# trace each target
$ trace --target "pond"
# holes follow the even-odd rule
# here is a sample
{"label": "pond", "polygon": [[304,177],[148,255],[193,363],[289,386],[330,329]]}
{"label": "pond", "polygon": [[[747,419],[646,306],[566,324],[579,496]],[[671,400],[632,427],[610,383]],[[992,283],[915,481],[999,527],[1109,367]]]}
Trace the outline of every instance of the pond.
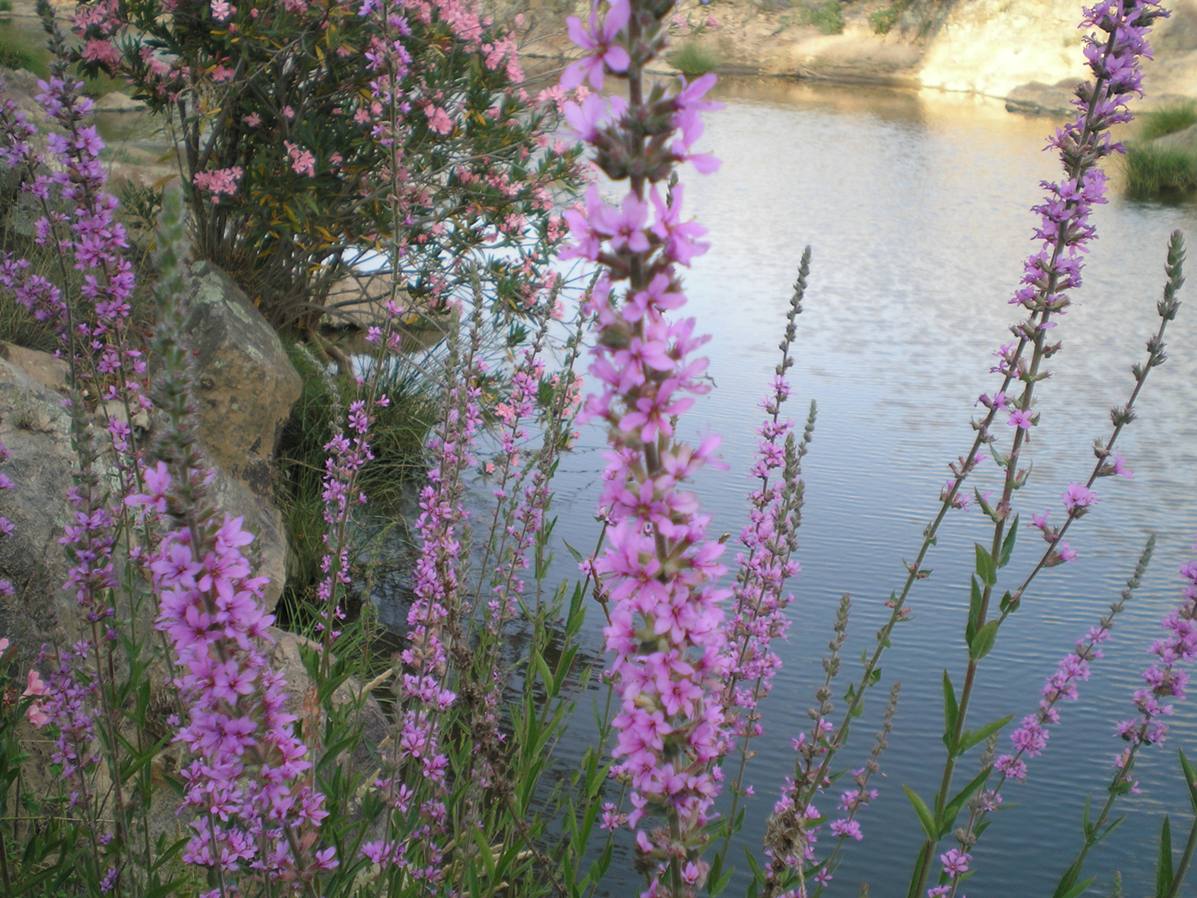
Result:
{"label": "pond", "polygon": [[[778,649],[785,665],[763,710],[765,730],[748,778],[756,790],[740,842],[758,855],[764,822],[794,758],[789,739],[805,725],[838,597],[851,592],[853,615],[840,694],[887,612],[882,603],[901,582],[903,558],[913,558],[952,460],[970,446],[977,395],[994,388],[991,354],[1016,318],[1008,304],[1029,251],[1040,179],[1057,177],[1057,160],[1041,150],[1054,122],[1011,116],[995,101],[879,89],[728,80],[718,90],[726,108],[708,115],[705,145],[724,161],[714,177],[685,173],[689,208],[710,230],[711,247],[686,281],[700,329],[713,335],[709,350],[715,390],[686,417],[690,435],[718,432],[730,471],[708,475],[699,488],[715,532],[738,532],[744,521],[756,426],[802,247],[810,243],[815,258],[798,337],[791,415],[800,419],[812,398],[820,407],[813,447],[805,465],[806,499],[790,639]],[[1080,842],[1082,806],[1088,794],[1101,801],[1121,745],[1113,725],[1133,712],[1130,699],[1162,618],[1181,595],[1177,567],[1190,557],[1197,526],[1197,302],[1190,289],[1169,337],[1169,362],[1153,373],[1121,447],[1135,477],[1100,480],[1101,502],[1069,534],[1079,559],[1044,573],[982,667],[971,722],[1033,712],[1043,680],[1121,590],[1149,533],[1160,538],[1154,562],[1076,704],[1067,704],[1047,752],[1032,763],[1029,781],[1006,789],[1007,804],[975,852],[976,875],[963,890],[973,897],[1048,895]],[[1042,418],[1029,450],[1034,476],[1015,501],[1024,519],[1050,508],[1059,521],[1067,483],[1085,479],[1093,463],[1092,441],[1109,432],[1109,408],[1125,403],[1146,338],[1154,329],[1168,234],[1178,227],[1197,240],[1197,207],[1131,203],[1120,198],[1116,181],[1112,201],[1094,214],[1099,233],[1074,305],[1056,332],[1064,344],[1039,395]],[[921,834],[900,786],[932,796],[943,763],[941,673],[945,665],[959,684],[965,656],[962,639],[975,541],[988,540],[987,520],[972,510],[951,513],[927,562],[935,573],[913,592],[913,621],[899,629],[883,666],[884,685],[899,679],[903,687],[891,746],[882,759],[881,797],[861,818],[866,840],[850,847],[830,895],[855,895],[864,880],[880,898],[904,895]],[[1188,806],[1177,767],[1177,746],[1197,756],[1197,701],[1180,707],[1167,744],[1145,752],[1139,770],[1143,791],[1121,801],[1127,821],[1092,857],[1089,871],[1101,877],[1091,894],[1110,895],[1113,870],[1121,871],[1128,896],[1153,888],[1156,840],[1162,812],[1187,832]],[[557,476],[558,537],[577,547],[592,546],[602,434],[591,427]],[[843,758],[849,768],[863,761],[879,723],[885,688],[877,688]],[[638,881],[625,843],[608,878],[609,895],[634,895]],[[565,763],[582,753],[595,694],[582,696]],[[1025,575],[1043,545],[1027,527],[1008,575]],[[602,656],[601,632],[595,613],[588,648]],[[961,785],[973,775],[975,759],[957,775]],[[743,876],[726,893],[743,895]],[[744,869],[742,849],[731,860]]]}

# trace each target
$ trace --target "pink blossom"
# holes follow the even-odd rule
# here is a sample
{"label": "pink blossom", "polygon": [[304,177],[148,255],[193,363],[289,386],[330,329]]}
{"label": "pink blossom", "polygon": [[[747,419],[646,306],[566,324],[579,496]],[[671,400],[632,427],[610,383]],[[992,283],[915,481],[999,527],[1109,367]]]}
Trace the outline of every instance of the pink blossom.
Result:
{"label": "pink blossom", "polygon": [[315,165],[315,157],[311,151],[290,141],[283,141],[285,146],[292,170],[296,173],[310,177],[315,177],[316,172]]}

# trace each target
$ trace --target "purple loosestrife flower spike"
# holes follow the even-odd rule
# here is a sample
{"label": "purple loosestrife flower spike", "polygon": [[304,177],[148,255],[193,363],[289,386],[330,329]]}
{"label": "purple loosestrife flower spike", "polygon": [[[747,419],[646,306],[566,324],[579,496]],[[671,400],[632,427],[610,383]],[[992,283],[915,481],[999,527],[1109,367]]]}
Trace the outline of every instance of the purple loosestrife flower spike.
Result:
{"label": "purple loosestrife flower spike", "polygon": [[1083,844],[1057,886],[1056,894],[1064,894],[1080,879],[1088,852],[1097,842],[1119,797],[1129,792],[1138,792],[1138,783],[1132,776],[1138,753],[1146,746],[1162,743],[1167,735],[1166,719],[1175,713],[1175,703],[1184,699],[1189,679],[1187,667],[1197,661],[1197,561],[1189,561],[1179,569],[1186,582],[1179,605],[1162,620],[1165,636],[1155,641],[1149,650],[1156,658],[1142,674],[1143,686],[1133,692],[1133,702],[1138,714],[1118,723],[1115,730],[1127,745],[1114,761],[1115,772],[1107,788],[1107,798],[1101,810],[1086,829]]}
{"label": "purple loosestrife flower spike", "polygon": [[[813,427],[809,423],[800,450],[791,449],[795,464],[787,465],[787,440],[795,422],[781,417],[781,408],[791,393],[787,372],[794,364],[790,353],[796,334],[796,317],[801,313],[810,263],[810,247],[803,254],[780,349],[782,357],[774,371],[770,392],[762,404],[767,416],[758,430],[761,438],[751,473],[760,483],[750,496],[749,522],[739,535],[745,550],[737,558],[738,571],[729,626],[727,676],[723,701],[728,710],[737,709],[731,724],[746,748],[749,739],[761,733],[757,705],[770,692],[773,676],[782,663],[771,647],[774,639],[783,637],[789,625],[784,613],[792,598],[785,591],[786,580],[798,574],[801,565],[792,559],[802,496],[797,465],[808,446]],[[752,688],[740,685],[746,680]]]}
{"label": "purple loosestrife flower spike", "polygon": [[629,103],[609,106],[613,118],[584,128],[596,165],[625,190],[615,204],[608,204],[593,185],[581,207],[566,215],[574,242],[568,254],[597,261],[603,270],[587,301],[599,327],[591,371],[600,388],[586,399],[585,414],[608,424],[610,449],[601,504],[608,512],[607,547],[594,564],[613,603],[605,636],[620,709],[613,722],[617,736],[613,774],[629,783],[637,851],[650,880],[646,896],[689,896],[705,883],[708,868],[701,856],[722,773],[712,763],[727,750],[728,732],[721,695],[726,666],[719,556],[723,548],[707,535],[708,519],[685,484],[713,457],[718,441],[710,436],[694,448],[680,440],[676,423],[708,387],[703,377],[707,362],[695,353],[708,339],[696,333],[695,321],[674,314],[686,304],[678,269],[706,249],[702,227],[682,218],[683,187],[666,188],[676,163],[688,157],[701,131],[699,112],[712,106],[704,97],[715,81],[712,75],[669,89],[644,83],[644,67],[660,49],[663,20],[671,5],[616,1],[596,8],[590,30],[573,29],[586,58],[563,78],[562,87],[574,87],[583,71],[601,84],[597,69],[627,79]]}
{"label": "purple loosestrife flower spike", "polygon": [[420,513],[415,524],[420,548],[414,571],[414,597],[407,616],[406,646],[401,655],[403,670],[399,683],[399,701],[386,774],[377,784],[395,818],[384,839],[364,844],[362,854],[385,870],[396,871],[414,880],[423,890],[435,895],[445,874],[445,844],[448,840],[449,759],[441,747],[441,721],[458,698],[449,685],[451,666],[459,669],[468,648],[461,637],[463,541],[467,515],[464,507],[462,477],[473,461],[473,443],[482,421],[480,402],[483,364],[478,357],[481,311],[476,308],[471,320],[469,345],[463,361],[458,358],[455,334],[447,366],[453,382],[447,397],[445,415],[428,444],[433,458],[419,500]]}
{"label": "purple loosestrife flower spike", "polygon": [[[16,590],[11,581],[6,578],[0,578],[0,600],[11,598],[16,594]],[[14,524],[6,515],[0,514],[0,538],[6,538],[14,532]],[[11,478],[6,474],[0,472],[0,498],[6,492],[13,489],[15,485]],[[11,456],[7,447],[0,441],[0,464],[7,462]]]}
{"label": "purple loosestrife flower spike", "polygon": [[[1138,70],[1138,60],[1149,49],[1144,38],[1154,20],[1167,14],[1156,0],[1126,0],[1085,10],[1082,26],[1093,25],[1107,36],[1102,42],[1087,37],[1086,54],[1094,79],[1078,88],[1078,117],[1054,135],[1050,145],[1057,149],[1065,170],[1064,183],[1048,185],[1048,195],[1040,215],[1050,223],[1039,230],[1055,235],[1030,257],[1015,301],[1030,314],[1012,329],[1015,339],[999,347],[994,371],[1002,376],[997,391],[979,398],[987,412],[972,423],[976,434],[969,450],[948,465],[953,477],[940,495],[941,507],[926,528],[915,560],[908,564],[903,584],[886,603],[893,611],[881,629],[859,679],[852,685],[852,699],[813,776],[807,778],[794,804],[799,807],[807,805],[827,773],[854,714],[874,679],[895,627],[909,616],[907,602],[915,583],[930,573],[922,566],[949,508],[966,504],[957,500],[965,480],[986,455],[981,450],[997,438],[991,429],[1001,412],[1019,413],[1012,422],[1017,440],[1034,427],[1034,412],[1029,409],[1031,387],[1044,375],[1035,363],[1059,348],[1044,343],[1052,313],[1066,306],[1067,292],[1079,282],[1081,249],[1095,236],[1087,218],[1093,205],[1104,197],[1104,178],[1095,170],[1098,161],[1122,149],[1109,138],[1109,126],[1129,120],[1128,102],[1138,83],[1125,73]],[[1009,479],[1011,487],[1024,481],[1013,454],[995,454],[996,460],[1015,471]],[[1012,400],[1009,392],[1016,381],[1025,381],[1024,399]],[[1075,557],[1075,552],[1061,544],[1057,560]],[[924,845],[923,865],[931,864],[934,846]],[[1009,515],[1006,497],[990,513]],[[1036,349],[1031,360],[1023,358],[1028,345]],[[921,884],[912,891],[922,893]]]}
{"label": "purple loosestrife flower spike", "polygon": [[147,492],[127,498],[127,504],[159,519],[165,534],[148,561],[160,613],[156,624],[171,642],[177,667],[175,684],[189,713],[175,738],[187,751],[182,808],[192,813],[192,835],[183,852],[184,861],[209,869],[227,891],[238,883],[264,877],[276,882],[280,891],[298,893],[337,863],[333,848],[317,849],[318,826],[327,815],[322,795],[314,788],[308,750],[295,731],[295,716],[286,710],[285,678],[270,664],[272,615],[264,611],[262,593],[267,578],[254,576],[244,548],[254,540],[238,519],[219,514],[208,495],[211,476],[196,443],[187,354],[179,342],[182,314],[177,302],[183,229],[181,199],[172,191],[164,201],[160,264],[163,272],[157,291],[162,312],[155,345],[164,367],[155,386],[157,407],[164,413],[157,461],[146,474]]}
{"label": "purple loosestrife flower spike", "polygon": [[[987,782],[969,803],[970,814],[966,825],[955,831],[961,851],[970,851],[978,839],[980,824],[992,812],[1001,806],[1003,799],[1002,790],[1009,781],[1024,781],[1028,773],[1026,759],[1036,757],[1046,749],[1050,738],[1049,727],[1060,723],[1060,702],[1076,701],[1079,696],[1079,683],[1089,679],[1091,662],[1102,658],[1102,646],[1108,639],[1117,616],[1123,611],[1142,581],[1154,551],[1156,541],[1154,535],[1148,539],[1131,576],[1126,583],[1117,602],[1113,603],[1097,625],[1089,629],[1083,638],[1077,641],[1074,651],[1064,657],[1053,674],[1045,681],[1037,711],[1025,717],[1010,737],[1012,751],[998,756],[992,765],[999,778],[991,785]],[[960,877],[952,874],[944,866],[938,888],[949,885],[947,895],[954,896],[960,884]]]}

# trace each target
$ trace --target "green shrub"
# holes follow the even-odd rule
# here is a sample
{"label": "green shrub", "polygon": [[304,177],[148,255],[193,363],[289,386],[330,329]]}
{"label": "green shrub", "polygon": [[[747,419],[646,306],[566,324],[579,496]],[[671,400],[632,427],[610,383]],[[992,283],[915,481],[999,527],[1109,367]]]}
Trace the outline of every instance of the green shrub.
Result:
{"label": "green shrub", "polygon": [[1130,147],[1124,161],[1127,193],[1132,197],[1140,199],[1167,198],[1178,198],[1197,190],[1197,151],[1178,148],[1166,148],[1150,145],[1140,145]]}
{"label": "green shrub", "polygon": [[1141,121],[1140,139],[1146,141],[1181,131],[1197,123],[1197,104],[1192,101],[1184,101],[1155,109],[1142,114]]}
{"label": "green shrub", "polygon": [[717,55],[710,49],[695,41],[688,41],[666,55],[668,62],[684,74],[688,76],[696,76],[705,74],[718,68],[720,61]]}
{"label": "green shrub", "polygon": [[[484,25],[480,36],[462,19],[437,12],[405,19],[407,59],[393,88],[378,74],[381,10],[359,16],[359,4],[327,0],[298,3],[240,0],[219,17],[209,5],[153,0],[120,3],[110,16],[102,0],[85,0],[82,9],[100,12],[84,30],[90,73],[113,69],[127,78],[152,113],[172,121],[179,141],[197,254],[228,271],[278,329],[305,335],[319,327],[328,290],[349,271],[363,248],[401,247],[404,289],[427,304],[446,305],[469,286],[445,260],[483,256],[483,289],[496,307],[519,316],[549,277],[548,260],[565,233],[555,226],[554,191],[575,188],[577,150],[537,140],[557,128],[558,112],[523,92],[512,38],[496,25]],[[420,100],[388,106],[386,95],[391,90]]]}
{"label": "green shrub", "polygon": [[800,12],[800,24],[815,26],[822,34],[829,35],[842,33],[844,26],[843,16],[839,0],[821,0],[821,2],[808,3]]}
{"label": "green shrub", "polygon": [[43,78],[49,73],[45,49],[33,41],[22,32],[5,27],[0,29],[0,67],[11,69],[18,69],[30,71]]}
{"label": "green shrub", "polygon": [[901,11],[898,8],[892,6],[874,11],[870,16],[869,20],[874,33],[883,35],[888,33],[896,23]]}

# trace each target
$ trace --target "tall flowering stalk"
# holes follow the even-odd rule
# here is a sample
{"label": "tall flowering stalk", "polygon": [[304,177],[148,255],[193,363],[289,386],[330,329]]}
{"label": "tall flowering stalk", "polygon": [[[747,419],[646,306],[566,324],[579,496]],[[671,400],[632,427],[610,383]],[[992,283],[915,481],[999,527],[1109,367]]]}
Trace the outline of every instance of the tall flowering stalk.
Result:
{"label": "tall flowering stalk", "polygon": [[[1107,798],[1097,815],[1091,818],[1086,808],[1082,845],[1058,883],[1054,896],[1060,898],[1075,889],[1082,873],[1088,852],[1110,832],[1109,817],[1118,798],[1138,788],[1132,773],[1139,753],[1146,747],[1163,743],[1168,731],[1167,719],[1175,714],[1175,702],[1184,701],[1190,675],[1186,667],[1197,661],[1197,561],[1189,561],[1180,568],[1180,573],[1187,582],[1178,605],[1161,621],[1166,634],[1153,643],[1150,650],[1155,659],[1142,673],[1143,685],[1133,693],[1132,698],[1137,714],[1118,723],[1116,731],[1127,747],[1114,759],[1115,772],[1107,789]],[[1179,878],[1170,894],[1178,894]]]}
{"label": "tall flowering stalk", "polygon": [[812,440],[817,408],[812,401],[801,440],[794,439],[794,421],[781,418],[781,408],[791,392],[787,373],[794,363],[791,351],[796,335],[796,323],[805,293],[811,254],[808,246],[802,256],[780,348],[781,358],[774,371],[770,392],[762,404],[767,416],[758,429],[761,438],[751,473],[761,483],[750,495],[749,521],[739,534],[744,551],[738,554],[732,613],[728,623],[727,671],[723,697],[739,758],[730,787],[732,799],[725,823],[722,843],[713,864],[716,876],[721,870],[738,824],[741,799],[752,793],[752,787],[743,785],[750,753],[750,741],[763,732],[758,705],[769,692],[781,662],[773,647],[773,641],[786,635],[789,623],[784,613],[793,599],[786,591],[788,580],[799,573],[800,565],[794,558],[804,496],[800,465]]}
{"label": "tall flowering stalk", "polygon": [[471,320],[466,351],[459,355],[455,341],[446,364],[452,384],[447,397],[444,416],[430,442],[432,463],[420,495],[416,527],[420,548],[414,569],[414,596],[408,611],[395,728],[391,735],[385,775],[376,783],[389,809],[384,839],[367,842],[362,850],[391,883],[415,882],[421,892],[435,894],[446,874],[445,864],[450,825],[447,797],[450,789],[449,762],[443,742],[445,716],[458,699],[451,687],[451,668],[468,649],[460,639],[465,611],[461,587],[464,560],[463,544],[467,515],[463,505],[463,473],[472,461],[473,443],[481,423],[480,380],[485,365],[480,358],[480,314],[477,309]]}
{"label": "tall flowering stalk", "polygon": [[815,847],[825,815],[817,808],[816,799],[833,781],[824,772],[827,756],[836,748],[831,741],[835,729],[830,718],[834,709],[833,684],[841,669],[842,650],[846,641],[851,599],[845,594],[840,601],[828,650],[822,661],[824,680],[815,693],[816,704],[806,711],[812,724],[791,741],[796,756],[793,774],[785,779],[766,825],[764,840],[766,866],[763,872],[763,895],[770,896],[780,894],[793,883],[798,883],[800,894],[805,891],[805,870],[817,865]]}
{"label": "tall flowering stalk", "polygon": [[704,228],[681,218],[683,187],[665,188],[677,163],[692,159],[701,172],[713,170],[716,161],[691,149],[703,130],[699,112],[713,105],[703,99],[715,81],[712,75],[672,88],[645,84],[645,67],[660,51],[670,5],[614,0],[593,7],[589,27],[571,19],[570,34],[585,55],[566,69],[560,84],[570,90],[585,80],[597,91],[609,74],[627,80],[628,101],[596,96],[568,106],[568,118],[594,153],[595,165],[625,189],[615,204],[606,203],[592,185],[581,208],[567,212],[573,243],[567,254],[596,262],[604,269],[589,301],[599,329],[591,372],[601,387],[586,400],[586,414],[609,424],[609,452],[601,505],[608,509],[607,547],[595,563],[611,599],[610,623],[605,630],[607,648],[614,656],[610,673],[621,705],[613,722],[617,735],[613,773],[629,782],[639,862],[650,880],[645,895],[693,895],[709,871],[701,856],[722,774],[710,765],[726,750],[728,735],[720,681],[726,668],[719,558],[722,546],[707,537],[708,520],[684,485],[711,459],[719,440],[710,436],[694,448],[680,441],[676,422],[708,388],[702,379],[707,362],[694,354],[708,339],[697,335],[694,321],[674,315],[686,302],[677,270],[705,251]]}
{"label": "tall flowering stalk", "polygon": [[[128,238],[116,215],[117,201],[107,190],[105,169],[99,157],[104,146],[92,117],[93,105],[67,67],[68,47],[47,2],[37,4],[53,54],[49,79],[39,83],[38,101],[57,127],[46,135],[47,155],[34,146],[35,129],[7,98],[0,105],[0,160],[15,170],[41,213],[34,223],[34,243],[51,251],[59,283],[35,273],[30,262],[6,252],[0,260],[0,288],[7,289],[37,319],[51,325],[59,337],[59,352],[69,365],[71,439],[78,463],[68,497],[73,512],[60,540],[70,561],[65,590],[82,609],[85,639],[47,661],[54,671],[49,686],[63,693],[46,707],[70,709],[61,720],[53,720],[59,733],[71,732],[78,758],[104,759],[112,784],[110,793],[92,792],[93,805],[87,812],[106,820],[103,846],[114,865],[95,875],[108,889],[117,886],[121,875],[152,878],[148,814],[150,781],[145,767],[136,779],[138,795],[128,795],[127,754],[147,752],[145,733],[137,726],[130,741],[121,734],[129,710],[121,680],[147,661],[138,631],[144,587],[140,565],[155,537],[149,528],[135,528],[122,500],[141,489],[142,458],[135,427],[148,422],[147,368],[143,352],[135,346],[131,331],[135,274],[127,256]],[[141,827],[140,870],[134,874],[129,865],[135,820]],[[83,733],[98,739],[95,747],[82,746]],[[123,595],[129,600],[118,616],[116,601]],[[96,435],[93,418],[103,425],[104,437]],[[89,727],[79,725],[85,714],[94,717]]]}
{"label": "tall flowering stalk", "polygon": [[801,565],[791,557],[797,546],[796,529],[800,521],[802,494],[799,465],[813,435],[814,411],[813,406],[800,446],[792,438],[794,422],[780,415],[791,389],[787,373],[794,363],[791,353],[809,272],[810,248],[803,255],[780,346],[781,358],[775,369],[770,392],[762,404],[767,417],[757,430],[761,438],[751,474],[761,483],[749,496],[751,506],[748,523],[739,534],[744,550],[737,558],[738,571],[729,621],[729,659],[723,704],[738,711],[731,722],[742,745],[741,758],[746,761],[748,740],[760,733],[758,704],[768,693],[780,660],[771,647],[774,640],[784,636],[789,623],[783,614],[791,598],[785,593],[787,581],[798,573]]}
{"label": "tall flowering stalk", "polygon": [[[477,620],[474,627],[474,660],[468,675],[474,747],[470,777],[480,788],[508,788],[511,784],[502,774],[509,751],[501,726],[500,705],[510,672],[503,662],[507,626],[525,608],[527,571],[531,568],[539,586],[543,569],[541,553],[552,496],[551,480],[562,451],[568,446],[580,399],[579,383],[574,373],[586,319],[579,315],[561,367],[545,384],[551,391],[543,409],[536,409],[546,368],[540,357],[549,331],[547,317],[514,371],[506,398],[495,410],[503,426],[499,436],[499,473],[493,494],[496,501],[472,597]],[[530,446],[526,427],[539,417],[540,447]],[[483,585],[489,583],[489,597],[483,594]]]}
{"label": "tall flowering stalk", "polygon": [[864,840],[864,836],[858,819],[862,811],[880,796],[879,790],[871,785],[873,777],[880,773],[880,757],[887,747],[891,735],[901,687],[900,682],[895,682],[892,686],[880,729],[864,766],[851,772],[851,785],[841,791],[836,809],[839,815],[829,823],[829,829],[836,842],[828,856],[818,864],[814,878],[816,885],[814,895],[820,895],[833,879],[846,845]]}
{"label": "tall flowering stalk", "polygon": [[[1005,517],[982,501],[982,505],[995,523],[995,537],[990,564],[984,564],[984,550],[978,546],[978,574],[973,581],[968,625],[969,661],[958,705],[955,692],[945,671],[945,720],[950,721],[944,738],[949,747],[949,756],[937,801],[936,814],[943,812],[954,762],[967,746],[963,717],[966,712],[979,663],[994,642],[1001,625],[1017,610],[1029,585],[1042,570],[1066,562],[1074,554],[1062,540],[1069,527],[1096,503],[1099,495],[1091,488],[1102,477],[1130,475],[1122,459],[1113,451],[1123,428],[1135,418],[1134,407],[1150,371],[1166,362],[1164,337],[1169,323],[1176,317],[1180,304],[1177,295],[1183,281],[1184,245],[1179,232],[1172,233],[1166,264],[1167,279],[1162,299],[1156,305],[1159,321],[1156,332],[1146,341],[1147,359],[1132,366],[1133,388],[1125,405],[1111,409],[1112,433],[1094,443],[1095,463],[1086,482],[1069,484],[1062,496],[1067,518],[1061,527],[1050,527],[1044,514],[1033,519],[1047,544],[1036,564],[1015,590],[1004,594],[994,620],[985,621],[987,601],[996,583],[996,573],[1010,558],[1017,521],[999,542]],[[1016,731],[1022,747],[1032,749],[1046,739],[1046,730],[1025,722]],[[948,892],[934,892],[967,872],[954,854],[952,863],[945,864],[940,885],[930,890],[935,898]],[[1006,760],[1010,769],[1000,770],[1004,775],[1017,773],[1020,761]],[[954,823],[954,815],[945,816],[939,823]],[[1006,494],[1022,485],[1009,486],[1009,470]],[[1071,671],[1074,676],[1084,672],[1082,667]],[[1024,473],[1016,476],[1025,483]],[[923,858],[928,858],[925,842]],[[977,779],[969,787],[976,788]]]}
{"label": "tall flowering stalk", "polygon": [[1034,713],[1025,716],[1009,738],[1011,750],[998,756],[991,766],[998,779],[989,783],[990,768],[988,764],[983,767],[984,780],[975,796],[968,801],[969,815],[964,826],[956,830],[957,848],[940,856],[942,868],[939,884],[929,890],[933,898],[956,897],[964,873],[972,871],[970,853],[981,834],[986,818],[1000,807],[1003,801],[1002,791],[1007,782],[1024,782],[1028,773],[1027,759],[1038,757],[1047,748],[1050,737],[1049,727],[1060,724],[1060,703],[1078,700],[1080,683],[1089,680],[1092,662],[1103,657],[1102,645],[1107,642],[1116,619],[1123,611],[1141,582],[1154,551],[1155,539],[1153,535],[1148,541],[1131,576],[1119,596],[1096,626],[1090,628],[1044,683],[1038,708]]}
{"label": "tall flowering stalk", "polygon": [[[1058,317],[1070,304],[1069,291],[1080,286],[1084,250],[1096,235],[1088,217],[1093,205],[1104,201],[1105,177],[1096,164],[1123,148],[1110,137],[1109,127],[1131,120],[1128,103],[1141,86],[1139,60],[1151,52],[1144,36],[1155,19],[1167,15],[1156,0],[1124,0],[1085,9],[1082,27],[1093,26],[1107,36],[1102,40],[1087,36],[1085,54],[1094,78],[1077,89],[1078,117],[1056,132],[1048,144],[1058,151],[1066,173],[1062,182],[1045,184],[1046,197],[1035,209],[1041,220],[1036,232],[1041,247],[1025,261],[1023,282],[1010,301],[1028,312],[1026,319],[1012,327],[1013,340],[998,348],[993,372],[1001,377],[995,392],[980,397],[985,413],[972,423],[977,434],[969,450],[949,465],[953,476],[941,494],[939,511],[924,530],[924,538],[913,561],[906,563],[906,578],[887,603],[892,609],[860,676],[851,688],[849,706],[834,735],[822,771],[825,775],[870,685],[896,625],[910,616],[906,604],[915,583],[930,575],[923,565],[949,509],[965,503],[964,484],[986,455],[982,449],[994,440],[993,427],[1003,412],[1014,432],[1011,450],[994,456],[1004,467],[1010,492],[1026,478],[1016,462],[1037,417],[1031,407],[1036,383],[1043,379],[1042,362],[1060,349],[1046,340]],[[1010,512],[1005,486],[1001,500],[988,508],[1003,522]],[[1023,384],[1022,394],[1013,398],[1008,393],[1017,381]]]}
{"label": "tall flowering stalk", "polygon": [[209,871],[212,898],[236,895],[254,878],[277,882],[292,894],[316,894],[315,878],[336,866],[334,849],[316,847],[319,825],[326,815],[321,794],[314,788],[308,750],[295,731],[295,716],[285,709],[285,678],[270,665],[272,615],[263,608],[264,577],[255,577],[244,550],[253,540],[239,519],[218,514],[209,495],[210,472],[197,447],[186,352],[180,344],[182,314],[178,304],[182,230],[181,198],[168,194],[160,261],[163,276],[157,290],[162,309],[156,348],[164,366],[156,385],[156,403],[164,417],[157,462],[145,472],[146,492],[128,498],[127,503],[161,519],[165,533],[148,563],[160,609],[157,625],[170,639],[178,669],[175,684],[189,711],[175,738],[186,750],[183,809],[192,814],[192,834],[183,852],[184,860]]}

